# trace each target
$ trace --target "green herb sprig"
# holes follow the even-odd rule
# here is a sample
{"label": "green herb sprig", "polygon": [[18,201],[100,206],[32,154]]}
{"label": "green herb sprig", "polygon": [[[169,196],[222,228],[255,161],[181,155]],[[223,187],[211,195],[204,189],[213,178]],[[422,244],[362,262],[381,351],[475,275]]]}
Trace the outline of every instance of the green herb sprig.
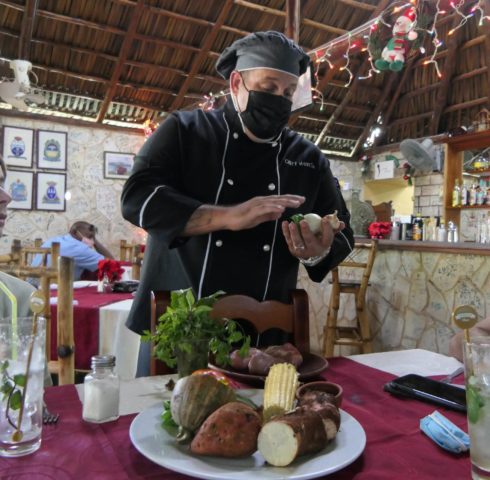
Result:
{"label": "green herb sprig", "polygon": [[10,410],[18,410],[21,408],[23,396],[23,390],[26,385],[26,375],[22,374],[18,374],[11,376],[8,371],[9,364],[8,360],[0,362],[0,370],[2,377],[0,390],[3,395],[2,400],[7,400],[6,407],[6,419],[13,428],[17,429],[17,427],[10,416]]}
{"label": "green herb sprig", "polygon": [[170,304],[163,315],[159,318],[154,335],[147,330],[142,337],[142,341],[154,341],[154,356],[165,363],[170,367],[176,367],[176,349],[187,352],[192,353],[195,343],[199,341],[208,342],[210,352],[215,355],[216,362],[221,365],[229,364],[229,354],[231,350],[237,343],[243,342],[239,353],[245,356],[250,346],[250,337],[243,334],[238,323],[232,320],[224,318],[220,319],[214,318],[210,315],[214,304],[224,292],[220,291],[196,301],[191,289],[171,291]]}

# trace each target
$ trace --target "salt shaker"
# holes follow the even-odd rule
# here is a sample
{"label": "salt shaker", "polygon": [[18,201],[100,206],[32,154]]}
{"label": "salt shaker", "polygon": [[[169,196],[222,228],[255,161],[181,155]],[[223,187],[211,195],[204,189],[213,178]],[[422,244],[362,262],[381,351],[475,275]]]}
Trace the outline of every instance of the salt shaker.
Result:
{"label": "salt shaker", "polygon": [[84,420],[93,423],[101,423],[116,420],[119,416],[119,376],[114,372],[115,362],[115,356],[111,355],[98,355],[91,358],[91,372],[85,376],[84,383],[84,394],[83,411],[82,415]]}

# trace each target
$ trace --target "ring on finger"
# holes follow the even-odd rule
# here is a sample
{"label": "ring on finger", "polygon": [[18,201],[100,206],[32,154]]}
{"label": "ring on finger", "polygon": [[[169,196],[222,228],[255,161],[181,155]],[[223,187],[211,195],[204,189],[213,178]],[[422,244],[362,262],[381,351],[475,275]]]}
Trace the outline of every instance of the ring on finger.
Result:
{"label": "ring on finger", "polygon": [[294,249],[297,250],[305,250],[305,245],[298,245],[300,246],[295,246]]}

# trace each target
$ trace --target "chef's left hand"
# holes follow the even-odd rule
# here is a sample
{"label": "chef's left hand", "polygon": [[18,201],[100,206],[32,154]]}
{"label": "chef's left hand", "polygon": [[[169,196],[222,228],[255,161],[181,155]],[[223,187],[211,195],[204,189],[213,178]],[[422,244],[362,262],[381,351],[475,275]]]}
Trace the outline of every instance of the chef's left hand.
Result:
{"label": "chef's left hand", "polygon": [[286,221],[282,222],[282,231],[291,254],[300,259],[305,259],[323,255],[332,245],[335,234],[345,228],[344,222],[340,222],[340,228],[334,231],[327,217],[322,217],[322,226],[321,233],[317,235],[313,234],[305,220],[300,221],[298,225],[293,222]]}

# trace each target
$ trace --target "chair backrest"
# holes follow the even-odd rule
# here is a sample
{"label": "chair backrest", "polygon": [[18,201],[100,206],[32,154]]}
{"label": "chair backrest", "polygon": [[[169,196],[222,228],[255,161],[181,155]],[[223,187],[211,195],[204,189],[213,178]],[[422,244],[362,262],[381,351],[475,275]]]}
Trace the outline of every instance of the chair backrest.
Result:
{"label": "chair backrest", "polygon": [[14,239],[12,243],[10,253],[0,255],[0,271],[10,271],[11,269],[20,265],[21,257],[21,243],[19,239]]}
{"label": "chair backrest", "polygon": [[[245,320],[252,324],[259,334],[271,328],[278,328],[291,335],[291,341],[301,352],[306,353],[310,352],[309,331],[309,307],[308,296],[305,290],[301,289],[291,290],[291,303],[284,303],[272,300],[259,301],[244,295],[226,295],[217,300],[213,308],[211,315],[216,318],[225,318],[241,320]],[[152,293],[152,312],[151,331],[155,331],[156,322],[170,303],[170,291],[157,291]],[[168,373],[158,363],[152,358],[150,369],[150,374]]]}
{"label": "chair backrest", "polygon": [[381,222],[391,222],[391,218],[393,215],[392,201],[388,202],[383,202],[379,204],[375,205],[373,205],[373,209],[376,216],[376,221]]}
{"label": "chair backrest", "polygon": [[[60,244],[57,242],[52,243],[51,247],[46,247],[44,248],[40,246],[42,242],[40,239],[36,239],[34,247],[22,247],[20,251],[20,267],[31,267],[36,256],[40,256],[40,261],[38,264],[39,267],[47,267],[51,265],[57,270],[58,260],[60,253]],[[48,259],[50,260],[48,265]]]}
{"label": "chair backrest", "polygon": [[355,284],[355,288],[357,288],[359,293],[358,298],[363,299],[369,281],[378,247],[378,239],[373,239],[364,241],[356,241],[354,249],[345,260],[332,270],[332,281],[334,290],[342,290],[341,286],[344,284],[348,287]]}
{"label": "chair backrest", "polygon": [[125,240],[120,240],[120,255],[119,257],[120,261],[124,261],[133,262],[141,250],[141,244],[135,244],[129,243]]}

